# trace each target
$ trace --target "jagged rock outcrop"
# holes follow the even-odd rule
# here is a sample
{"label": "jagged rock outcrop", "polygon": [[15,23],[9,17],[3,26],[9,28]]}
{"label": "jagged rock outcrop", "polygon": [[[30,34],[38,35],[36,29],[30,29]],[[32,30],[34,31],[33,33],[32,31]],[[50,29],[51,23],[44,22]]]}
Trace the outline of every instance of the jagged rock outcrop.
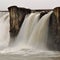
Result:
{"label": "jagged rock outcrop", "polygon": [[18,33],[23,22],[26,14],[32,13],[31,12],[31,10],[29,9],[24,8],[20,8],[16,6],[12,6],[8,8],[10,15],[10,32],[11,36],[16,36]]}

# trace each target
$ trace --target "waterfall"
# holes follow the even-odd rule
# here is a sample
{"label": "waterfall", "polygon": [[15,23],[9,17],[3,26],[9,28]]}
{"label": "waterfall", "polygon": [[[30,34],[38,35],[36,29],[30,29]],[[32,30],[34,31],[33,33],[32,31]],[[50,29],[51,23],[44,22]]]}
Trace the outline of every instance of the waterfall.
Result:
{"label": "waterfall", "polygon": [[28,44],[33,47],[36,47],[38,50],[38,47],[41,51],[41,49],[44,50],[46,49],[46,43],[48,35],[48,30],[49,18],[52,12],[48,12],[50,13],[44,15],[39,21],[33,30],[33,31],[29,39],[29,40]]}
{"label": "waterfall", "polygon": [[29,40],[29,36],[31,35],[32,31],[37,23],[38,23],[39,19],[40,13],[36,12],[37,13],[33,13],[29,14],[26,16],[24,21],[21,27],[20,31],[18,35],[15,39],[14,44],[13,42],[11,47],[10,45],[7,49],[4,49],[8,51],[13,51],[13,52],[18,50],[22,48],[27,48],[29,46],[26,45],[28,40]]}
{"label": "waterfall", "polygon": [[40,13],[31,13],[30,16],[29,14],[27,18],[27,15],[23,23],[20,31],[19,34],[16,39],[16,43],[15,44],[20,41],[21,43],[21,41],[25,43],[27,43],[28,40],[32,32],[32,31],[37,23],[39,19]]}
{"label": "waterfall", "polygon": [[2,13],[0,16],[0,49],[2,49],[8,46],[10,39],[10,35],[9,30],[10,30],[9,17],[9,13],[5,12],[7,13]]}
{"label": "waterfall", "polygon": [[15,36],[15,41],[13,42],[11,46],[9,46],[1,51],[1,53],[11,53],[11,52],[13,53],[16,52],[14,53],[18,52],[22,53],[22,52],[24,49],[24,52],[23,53],[28,52],[29,52],[29,53],[33,51],[30,51],[35,49],[36,50],[46,50],[47,48],[46,47],[46,43],[48,34],[48,30],[49,18],[52,12],[53,11],[50,12],[46,14],[40,19],[39,18],[41,12],[38,13],[38,12],[33,13],[26,15],[23,23],[20,30],[18,35],[17,36],[16,38]]}

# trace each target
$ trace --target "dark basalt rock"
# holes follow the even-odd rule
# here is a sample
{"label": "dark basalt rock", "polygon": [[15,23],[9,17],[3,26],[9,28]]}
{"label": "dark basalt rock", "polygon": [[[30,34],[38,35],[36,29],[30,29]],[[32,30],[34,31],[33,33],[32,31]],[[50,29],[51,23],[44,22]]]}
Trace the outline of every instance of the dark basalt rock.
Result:
{"label": "dark basalt rock", "polygon": [[49,50],[54,50],[52,51],[56,50],[54,51],[60,51],[60,8],[55,8],[53,13],[51,14],[49,24],[49,29],[48,38],[47,45]]}
{"label": "dark basalt rock", "polygon": [[12,6],[8,8],[10,15],[10,35],[15,37],[18,33],[23,22],[26,14],[32,13],[31,12],[31,10],[29,9],[24,8],[20,8],[16,6]]}

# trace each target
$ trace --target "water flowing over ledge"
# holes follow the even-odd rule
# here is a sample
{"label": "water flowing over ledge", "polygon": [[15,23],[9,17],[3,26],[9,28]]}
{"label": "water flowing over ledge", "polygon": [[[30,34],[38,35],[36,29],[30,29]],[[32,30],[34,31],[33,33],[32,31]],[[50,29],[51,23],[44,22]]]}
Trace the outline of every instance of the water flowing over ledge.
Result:
{"label": "water flowing over ledge", "polygon": [[[44,59],[41,57],[45,57],[46,59],[47,55],[49,57],[59,57],[60,56],[59,52],[55,51],[56,52],[52,51],[49,51],[47,47],[46,46],[47,38],[48,34],[48,30],[49,18],[52,13],[52,11],[46,14],[42,17],[39,19],[39,17],[41,13],[40,11],[38,14],[38,12],[27,14],[29,15],[26,15],[23,23],[19,32],[19,33],[16,38],[13,39],[16,41],[12,41],[12,44],[10,41],[10,37],[9,33],[10,29],[9,22],[9,15],[7,12],[5,15],[5,13],[1,15],[1,23],[0,21],[1,25],[0,24],[2,30],[1,30],[0,31],[3,32],[3,31],[4,30],[6,30],[7,27],[7,32],[9,32],[4,34],[6,35],[3,34],[5,36],[3,36],[4,39],[2,39],[2,43],[4,42],[3,46],[2,44],[3,47],[4,48],[1,48],[0,52],[2,57],[3,54],[4,56],[5,54],[5,57],[3,56],[5,58],[9,56],[12,57],[14,54],[14,56],[18,56],[18,60],[19,58],[19,56],[22,60],[25,59],[31,59],[29,60],[33,59],[38,60],[36,59],[40,60],[38,59]],[[5,26],[5,29],[4,29],[2,27],[2,24],[4,28]],[[4,38],[6,36],[7,36],[7,39]],[[6,27],[5,25],[6,23]],[[4,41],[5,40],[5,43]]]}

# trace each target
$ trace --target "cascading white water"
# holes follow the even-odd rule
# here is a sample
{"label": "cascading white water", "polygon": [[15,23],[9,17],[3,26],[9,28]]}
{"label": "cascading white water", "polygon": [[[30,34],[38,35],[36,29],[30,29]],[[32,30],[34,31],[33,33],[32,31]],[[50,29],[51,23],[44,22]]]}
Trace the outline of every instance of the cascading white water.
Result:
{"label": "cascading white water", "polygon": [[[48,49],[46,47],[47,36],[48,34],[48,28],[49,18],[52,12],[49,12],[49,13],[45,15],[39,20],[40,13],[32,13],[26,16],[24,21],[22,25],[18,35],[15,39],[14,43],[11,45],[13,46],[9,46],[1,51],[0,52],[3,53],[12,53],[10,52],[14,53],[27,54],[25,53],[31,54],[29,53],[33,54],[31,53],[36,53],[37,50],[40,50],[38,51]],[[34,49],[35,49],[35,50],[34,51]],[[40,52],[38,52],[38,53],[39,53]]]}
{"label": "cascading white water", "polygon": [[[40,13],[36,12],[37,13],[33,13],[26,15],[25,19],[22,25],[19,33],[15,40],[16,40],[14,43],[15,45],[14,46],[18,45],[17,44],[17,43],[22,44],[22,42],[27,43],[28,40],[30,35],[31,35],[31,33],[34,27],[37,23],[40,15]],[[12,44],[13,44],[13,43],[12,43]]]}
{"label": "cascading white water", "polygon": [[20,50],[22,48],[30,48],[26,45],[30,35],[31,35],[33,29],[37,23],[39,19],[40,13],[36,12],[37,13],[31,13],[30,15],[26,16],[24,21],[21,27],[20,31],[18,35],[15,39],[16,41],[12,44],[13,45],[4,50],[9,50],[6,52],[10,51],[10,52],[14,51],[12,52]]}
{"label": "cascading white water", "polygon": [[[15,41],[15,45],[18,43],[20,44],[20,42],[22,43],[22,42],[27,43],[28,40],[31,34],[33,29],[33,30],[39,19],[40,13],[32,13],[30,15],[28,15],[28,17],[26,16],[26,17],[23,23],[20,31],[16,39],[16,41]],[[20,42],[19,41],[20,41]]]}
{"label": "cascading white water", "polygon": [[50,13],[44,15],[37,24],[33,30],[33,31],[29,39],[29,40],[28,44],[33,47],[36,47],[37,49],[44,50],[46,49],[46,45],[48,34],[48,28],[49,18],[52,12],[48,12]]}
{"label": "cascading white water", "polygon": [[[14,41],[13,41],[11,46],[9,46],[10,36],[9,34],[10,26],[9,22],[10,24],[9,19],[9,13],[7,12],[0,12],[0,60],[60,60],[60,52],[56,51],[46,50],[47,48],[46,47],[46,43],[48,34],[48,30],[49,18],[52,12],[50,12],[45,15],[40,19],[39,18],[40,13],[32,13],[26,16],[21,28],[21,29],[18,35],[15,39],[15,43]],[[21,38],[21,39],[20,39],[20,34],[22,34]],[[27,35],[23,35],[23,31],[24,33]],[[29,25],[30,27],[31,28],[28,27]],[[24,39],[22,40],[21,41],[22,38]],[[26,33],[25,31],[26,29]],[[13,43],[14,42],[14,45]]]}
{"label": "cascading white water", "polygon": [[5,12],[6,13],[2,13],[0,16],[0,49],[6,48],[8,46],[10,39],[10,35],[9,30],[10,30],[9,17],[9,13]]}
{"label": "cascading white water", "polygon": [[[22,25],[18,35],[15,39],[14,44],[13,42],[12,46],[7,45],[9,44],[10,34],[9,36],[9,14],[3,15],[3,20],[1,17],[0,21],[4,23],[1,25],[4,25],[4,29],[5,31],[3,32],[6,32],[2,35],[3,36],[4,35],[5,37],[5,34],[7,39],[4,38],[4,40],[1,40],[5,42],[7,48],[5,48],[1,50],[0,49],[0,53],[11,53],[25,55],[31,55],[36,54],[36,56],[40,55],[38,56],[43,56],[45,54],[49,55],[50,53],[50,55],[54,53],[52,50],[52,52],[48,50],[47,51],[46,43],[48,34],[48,30],[49,18],[52,12],[49,12],[49,13],[45,15],[40,19],[39,20],[40,13],[32,13],[26,16],[24,21]],[[7,27],[7,31],[5,29],[6,29]],[[8,15],[8,19],[7,17]],[[8,32],[7,34],[6,31],[7,32]],[[7,21],[4,21],[5,20]]]}

